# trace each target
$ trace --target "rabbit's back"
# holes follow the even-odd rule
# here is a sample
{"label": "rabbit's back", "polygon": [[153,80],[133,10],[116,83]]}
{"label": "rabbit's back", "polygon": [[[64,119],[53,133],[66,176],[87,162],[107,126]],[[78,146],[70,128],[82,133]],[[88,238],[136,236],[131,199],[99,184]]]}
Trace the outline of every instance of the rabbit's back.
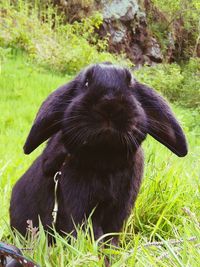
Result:
{"label": "rabbit's back", "polygon": [[52,177],[44,176],[44,172],[41,172],[42,166],[42,156],[39,156],[27,171],[17,182],[14,187],[12,191],[10,206],[10,221],[12,228],[17,229],[21,234],[25,235],[27,227],[27,220],[31,220],[34,226],[34,227],[38,227],[39,222],[38,220],[39,216],[45,228],[47,224],[49,226],[52,220],[51,216],[51,212],[53,208],[53,201],[54,183]]}

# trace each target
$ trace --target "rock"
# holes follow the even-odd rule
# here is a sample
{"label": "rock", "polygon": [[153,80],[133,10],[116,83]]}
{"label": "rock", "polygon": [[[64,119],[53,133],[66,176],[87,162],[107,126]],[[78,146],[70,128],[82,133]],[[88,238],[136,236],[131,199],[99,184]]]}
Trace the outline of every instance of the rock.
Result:
{"label": "rock", "polygon": [[[74,1],[72,0],[51,0],[65,12],[68,22],[72,22],[75,20],[79,20],[83,17],[89,16],[93,11],[97,10],[103,14],[103,24],[98,32],[101,37],[108,37],[109,41],[109,52],[123,53],[138,67],[145,64],[152,65],[156,63],[162,62],[163,58],[159,44],[148,28],[146,14],[153,9],[154,20],[160,17],[165,21],[165,17],[155,8],[151,0],[94,0],[81,1],[79,0]],[[174,50],[173,47],[168,53],[170,58],[172,57]]]}
{"label": "rock", "polygon": [[132,60],[133,62],[137,62],[137,66],[138,68],[142,66],[144,63],[143,52],[141,48],[138,44],[134,43],[131,48]]}
{"label": "rock", "polygon": [[109,20],[114,21],[116,20],[127,21],[133,20],[135,16],[139,11],[139,6],[137,0],[118,0],[108,1],[102,0],[101,2],[103,6],[103,11],[102,9],[104,21],[105,20]]}
{"label": "rock", "polygon": [[152,37],[148,28],[145,14],[139,5],[137,0],[113,0],[109,1],[103,0],[99,0],[99,9],[102,11],[103,15],[104,22],[100,30],[100,35],[105,36],[109,36],[109,50],[112,52],[119,53],[124,52],[133,63],[138,67],[145,64],[152,65],[152,64],[162,62],[163,57],[161,52],[160,47],[156,39]]}
{"label": "rock", "polygon": [[119,29],[115,31],[113,31],[112,35],[111,33],[112,38],[112,42],[115,44],[118,43],[123,42],[124,37],[125,39],[126,33],[126,28],[122,25],[123,26]]}
{"label": "rock", "polygon": [[116,45],[123,42],[126,38],[127,34],[127,27],[120,21],[113,21],[112,23],[103,21],[105,22],[104,23],[103,25],[105,34],[106,36],[106,33],[109,33],[110,37],[110,42],[114,45]]}
{"label": "rock", "polygon": [[156,39],[152,37],[150,38],[149,47],[148,45],[146,54],[149,58],[150,60],[154,62],[161,63],[163,59],[163,57],[161,53],[160,47]]}

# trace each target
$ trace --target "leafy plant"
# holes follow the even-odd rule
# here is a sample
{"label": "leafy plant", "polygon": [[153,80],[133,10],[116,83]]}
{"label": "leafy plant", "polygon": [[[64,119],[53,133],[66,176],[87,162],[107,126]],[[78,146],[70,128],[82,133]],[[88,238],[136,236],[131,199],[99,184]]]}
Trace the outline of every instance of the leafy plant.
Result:
{"label": "leafy plant", "polygon": [[[5,0],[0,5],[2,13],[3,14],[0,19],[1,28],[0,35],[0,45],[4,47],[18,48],[27,52],[29,56],[40,64],[45,66],[51,69],[63,72],[72,73],[76,72],[83,68],[86,65],[97,62],[107,61],[116,62],[117,58],[106,51],[107,45],[107,40],[98,40],[95,30],[102,24],[102,18],[100,14],[95,14],[91,17],[83,19],[82,21],[64,25],[62,22],[62,16],[58,15],[55,9],[50,5],[44,9],[40,9],[38,5],[34,6],[29,2],[22,0],[14,4],[9,3]],[[121,56],[121,63],[126,62]]]}
{"label": "leafy plant", "polygon": [[175,49],[174,53],[175,59],[179,61],[187,59],[192,56],[195,56],[197,52],[197,45],[199,45],[200,35],[200,20],[199,16],[200,10],[200,5],[198,0],[166,0],[162,1],[156,0],[152,0],[152,2],[159,10],[164,13],[165,21],[160,20],[156,21],[151,21],[150,26],[154,34],[159,36],[161,34],[163,38],[159,38],[161,45],[169,42],[169,34],[173,37],[174,41]]}
{"label": "leafy plant", "polygon": [[136,77],[141,81],[151,86],[159,91],[164,95],[171,101],[177,102],[182,105],[188,107],[200,108],[200,82],[199,78],[200,74],[200,59],[196,58],[191,58],[189,62],[179,65],[175,63],[171,64],[162,64],[152,67],[145,67],[135,72]]}

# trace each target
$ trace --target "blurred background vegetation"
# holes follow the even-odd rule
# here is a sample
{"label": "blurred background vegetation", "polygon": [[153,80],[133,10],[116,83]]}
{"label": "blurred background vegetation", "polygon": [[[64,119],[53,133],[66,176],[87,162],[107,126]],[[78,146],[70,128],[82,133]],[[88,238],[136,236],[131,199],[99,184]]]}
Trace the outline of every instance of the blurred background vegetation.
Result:
{"label": "blurred background vegetation", "polygon": [[[33,0],[26,1],[2,0],[0,4],[1,12],[0,25],[0,58],[3,63],[8,54],[12,54],[19,50],[24,51],[30,60],[53,71],[73,75],[85,66],[91,63],[109,61],[138,69],[135,74],[141,81],[154,87],[167,96],[169,100],[176,101],[187,107],[200,107],[200,59],[200,4],[198,0],[178,0],[160,1],[156,0],[124,1],[121,2],[131,2],[126,6],[129,13],[130,5],[137,4],[137,10],[132,18],[120,18],[113,8],[106,1],[84,0],[55,1]],[[113,36],[120,32],[120,28],[115,25],[123,22],[128,25],[123,39],[116,43]],[[135,43],[139,48],[141,62],[133,53]],[[106,8],[112,10],[111,19],[106,19]],[[158,49],[157,61],[163,64],[155,64],[156,59],[151,59]],[[105,32],[109,25],[112,30]],[[154,50],[149,57],[149,49]],[[125,46],[128,42],[129,47]]]}

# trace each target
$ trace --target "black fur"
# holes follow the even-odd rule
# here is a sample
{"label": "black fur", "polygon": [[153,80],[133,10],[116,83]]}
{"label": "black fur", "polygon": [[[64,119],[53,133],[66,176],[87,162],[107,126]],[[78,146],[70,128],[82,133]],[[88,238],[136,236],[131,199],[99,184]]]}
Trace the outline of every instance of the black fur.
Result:
{"label": "black fur", "polygon": [[109,64],[99,64],[88,67],[84,70],[70,83],[61,87],[51,94],[43,104],[37,115],[24,147],[25,154],[30,153],[45,140],[50,139],[42,154],[38,157],[29,169],[14,186],[11,199],[10,212],[11,226],[24,235],[26,234],[27,219],[32,220],[34,226],[38,226],[38,215],[45,229],[52,226],[52,213],[54,202],[54,185],[53,176],[59,170],[62,174],[59,182],[58,195],[58,202],[59,206],[56,226],[56,230],[61,233],[68,233],[74,231],[74,224],[81,224],[90,214],[94,210],[92,217],[95,235],[96,238],[106,233],[120,231],[124,221],[130,213],[139,191],[143,172],[143,156],[141,144],[148,133],[179,156],[185,156],[187,152],[187,144],[182,130],[171,111],[168,105],[163,98],[150,88],[135,81],[129,70]]}

